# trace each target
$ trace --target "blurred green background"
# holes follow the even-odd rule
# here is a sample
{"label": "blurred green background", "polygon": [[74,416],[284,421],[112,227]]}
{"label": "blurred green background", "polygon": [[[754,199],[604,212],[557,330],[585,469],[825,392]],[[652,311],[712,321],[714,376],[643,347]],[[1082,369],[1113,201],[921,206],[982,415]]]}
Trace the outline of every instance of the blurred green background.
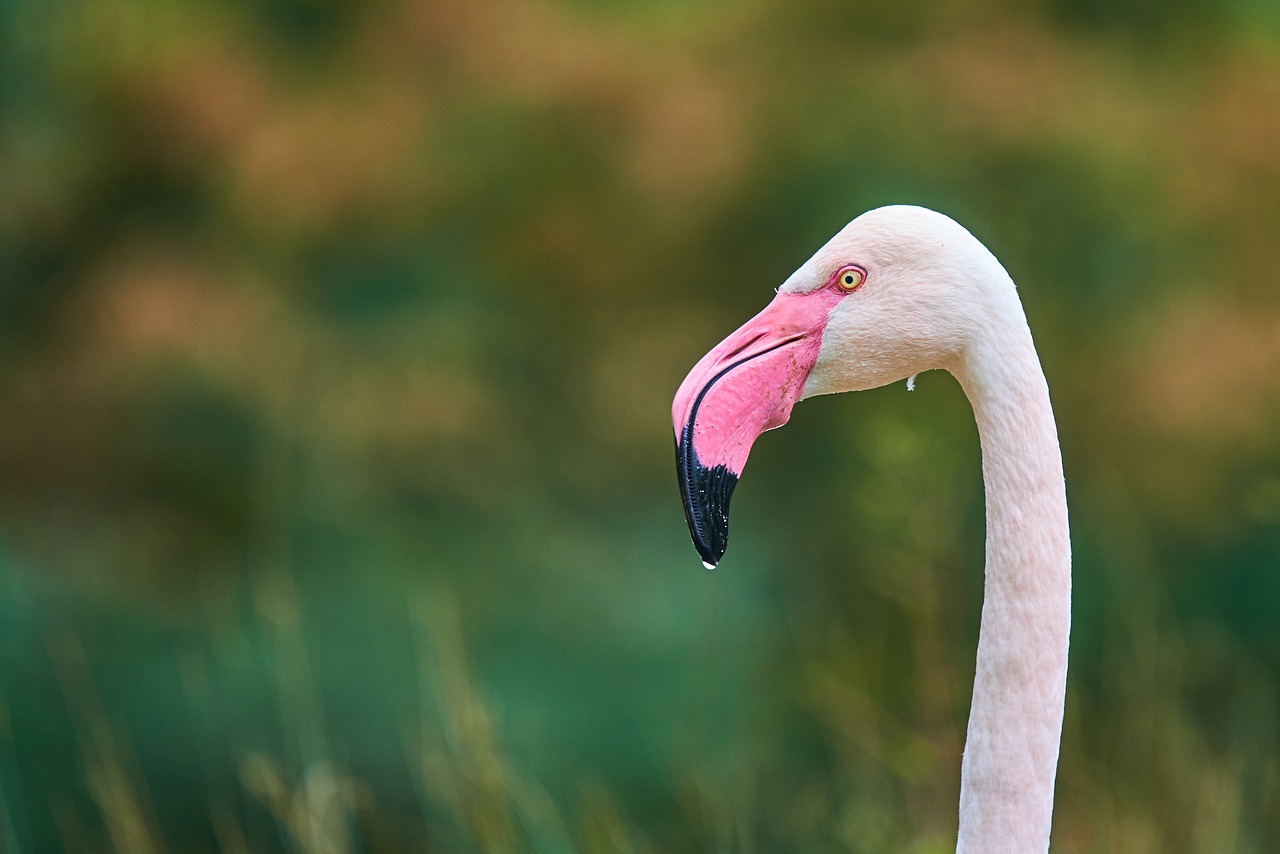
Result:
{"label": "blurred green background", "polygon": [[881,203],[920,203],[953,215],[996,252],[1019,284],[1054,396],[1067,470],[1075,560],[1073,652],[1053,838],[1057,851],[1280,851],[1280,7],[1273,0],[824,2],[627,0],[264,0],[253,2],[11,0],[0,4],[0,818],[7,851],[936,852],[951,850],[981,595],[983,504],[978,440],[966,399],[950,377],[800,404],[789,427],[760,441],[735,499],[734,540],[720,571],[704,572],[689,542],[674,476],[669,399],[694,361],[772,297],[772,288],[850,218]]}

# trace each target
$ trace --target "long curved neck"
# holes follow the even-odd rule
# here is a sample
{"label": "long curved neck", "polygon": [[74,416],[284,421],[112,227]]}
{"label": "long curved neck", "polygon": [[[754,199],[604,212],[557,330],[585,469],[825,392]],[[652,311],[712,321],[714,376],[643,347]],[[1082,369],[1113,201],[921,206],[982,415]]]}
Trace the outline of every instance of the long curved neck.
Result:
{"label": "long curved neck", "polygon": [[1060,450],[1046,383],[1020,303],[1010,281],[1006,296],[997,302],[992,324],[976,341],[957,375],[972,404],[981,439],[987,520],[985,589],[973,696],[962,768],[958,852],[1044,852],[1048,847],[1064,705],[1070,618],[1070,549],[1065,491]]}

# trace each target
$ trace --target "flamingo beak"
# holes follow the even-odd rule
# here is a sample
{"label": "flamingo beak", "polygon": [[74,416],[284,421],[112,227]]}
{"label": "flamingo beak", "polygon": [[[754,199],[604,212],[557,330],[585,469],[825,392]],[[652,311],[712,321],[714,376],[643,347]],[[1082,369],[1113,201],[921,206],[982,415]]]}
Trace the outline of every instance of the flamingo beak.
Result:
{"label": "flamingo beak", "polygon": [[786,424],[795,403],[800,399],[809,374],[817,360],[828,313],[842,295],[826,288],[806,294],[781,293],[762,311],[705,355],[682,382],[673,402],[672,415],[676,441],[677,473],[686,517],[695,547],[707,568],[715,568],[727,548],[729,503],[754,440],[763,432]]}

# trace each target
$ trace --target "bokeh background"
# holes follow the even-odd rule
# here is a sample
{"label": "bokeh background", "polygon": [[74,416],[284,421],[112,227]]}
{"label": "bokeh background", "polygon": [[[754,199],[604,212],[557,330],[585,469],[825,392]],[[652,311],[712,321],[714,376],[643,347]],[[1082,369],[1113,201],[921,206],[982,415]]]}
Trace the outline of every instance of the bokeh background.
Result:
{"label": "bokeh background", "polygon": [[922,203],[953,215],[992,248],[1019,284],[1055,399],[1072,507],[1075,585],[1073,651],[1054,835],[1057,851],[1280,851],[1280,7],[1273,0],[817,2],[701,0],[262,0],[255,2],[12,0],[0,5],[0,817],[6,851],[937,852],[951,850],[981,595],[983,501],[977,436],[964,395],[945,373],[860,395],[810,401],[758,444],[736,496],[733,543],[720,570],[704,572],[688,540],[674,477],[669,399],[693,361],[771,298],[772,288],[853,215],[888,202]]}

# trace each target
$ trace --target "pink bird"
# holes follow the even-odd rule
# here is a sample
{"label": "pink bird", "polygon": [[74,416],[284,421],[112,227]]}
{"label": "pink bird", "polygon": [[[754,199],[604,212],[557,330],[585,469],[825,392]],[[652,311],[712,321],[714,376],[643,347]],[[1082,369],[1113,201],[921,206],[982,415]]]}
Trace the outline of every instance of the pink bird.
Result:
{"label": "pink bird", "polygon": [[914,206],[891,206],[867,212],[847,225],[782,284],[774,301],[702,358],[680,386],[673,405],[678,475],[692,539],[707,568],[715,567],[726,552],[730,499],[754,441],[763,432],[785,424],[796,401],[818,395],[874,388],[935,369],[946,369],[958,379],[973,408],[980,435],[987,514],[985,584],[974,688],[962,765],[957,852],[1030,852],[1047,851],[1064,706],[1070,622],[1070,542],[1061,455],[1047,385],[1015,285],[997,259],[963,227],[942,214]]}

